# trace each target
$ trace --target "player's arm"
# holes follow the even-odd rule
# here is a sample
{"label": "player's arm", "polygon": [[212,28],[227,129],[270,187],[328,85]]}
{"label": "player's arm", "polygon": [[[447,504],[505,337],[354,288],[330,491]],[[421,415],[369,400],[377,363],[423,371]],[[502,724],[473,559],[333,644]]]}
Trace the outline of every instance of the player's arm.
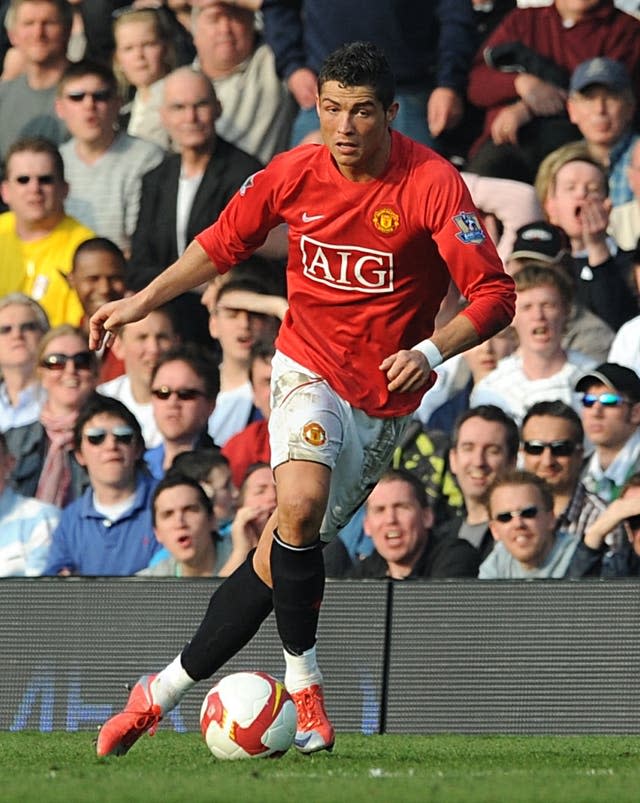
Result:
{"label": "player's arm", "polygon": [[469,319],[459,314],[437,331],[427,340],[410,349],[404,349],[388,356],[380,365],[380,370],[386,372],[389,392],[415,392],[426,385],[432,370],[443,361],[480,343],[482,339]]}
{"label": "player's arm", "polygon": [[180,258],[159,275],[147,286],[133,295],[104,305],[94,313],[90,320],[89,346],[93,349],[98,349],[104,345],[108,345],[111,340],[125,324],[140,320],[153,310],[181,294],[210,280],[216,274],[216,269],[201,245],[195,239],[189,245]]}

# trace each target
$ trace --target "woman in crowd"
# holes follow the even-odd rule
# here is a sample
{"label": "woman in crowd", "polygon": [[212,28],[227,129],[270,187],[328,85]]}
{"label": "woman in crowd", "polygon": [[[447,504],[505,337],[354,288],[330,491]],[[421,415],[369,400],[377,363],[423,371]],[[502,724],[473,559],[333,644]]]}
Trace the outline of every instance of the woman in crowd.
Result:
{"label": "woman in crowd", "polygon": [[87,483],[85,470],[77,463],[73,454],[73,428],[80,410],[97,385],[98,365],[95,353],[89,350],[85,334],[66,323],[48,331],[41,340],[38,355],[38,375],[46,397],[38,421],[10,429],[5,433],[8,447],[17,460],[12,476],[14,488],[20,493],[62,507],[82,493]]}

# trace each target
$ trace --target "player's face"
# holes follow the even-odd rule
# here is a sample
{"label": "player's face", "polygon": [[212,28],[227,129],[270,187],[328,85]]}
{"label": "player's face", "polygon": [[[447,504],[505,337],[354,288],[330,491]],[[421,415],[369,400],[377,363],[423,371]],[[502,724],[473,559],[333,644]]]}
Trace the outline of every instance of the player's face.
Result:
{"label": "player's face", "polygon": [[[152,384],[152,405],[155,419],[158,427],[165,439],[174,442],[191,444],[206,429],[209,416],[213,412],[214,402],[206,398],[204,382],[187,363],[177,360],[163,364],[157,371]],[[173,391],[167,399],[157,397],[153,392],[163,388]],[[177,392],[194,391],[193,398],[180,399]]]}
{"label": "player's face", "polygon": [[85,251],[76,258],[74,268],[69,278],[72,285],[76,291],[86,316],[90,317],[101,306],[110,301],[122,298],[125,290],[124,271],[122,264],[116,255],[103,251]]}
{"label": "player's face", "polygon": [[72,135],[80,142],[88,144],[104,143],[108,144],[113,137],[119,109],[119,100],[100,76],[90,74],[67,81],[61,94],[56,100],[56,113],[66,124]]}
{"label": "player's face", "polygon": [[147,87],[160,79],[167,72],[164,64],[165,56],[165,45],[158,37],[151,22],[142,20],[124,21],[118,25],[115,31],[116,48],[115,57],[128,82],[137,87]]}
{"label": "player's face", "polygon": [[364,530],[372,539],[376,550],[388,562],[411,567],[420,554],[426,543],[429,529],[433,523],[433,514],[430,508],[422,508],[417,500],[412,486],[404,480],[394,480],[377,483],[367,500],[364,524]]}
{"label": "player's face", "polygon": [[602,85],[593,85],[587,87],[581,92],[571,96],[567,103],[567,107],[571,121],[580,128],[582,134],[589,142],[606,147],[613,146],[630,125],[635,111],[635,105],[632,98],[628,94],[616,92]]}
{"label": "player's face", "polygon": [[[553,543],[553,535],[555,520],[553,511],[544,511],[542,497],[538,489],[532,485],[504,485],[494,489],[490,499],[490,528],[495,539],[502,542],[509,553],[526,568],[533,569],[540,565],[550,550]],[[496,515],[506,512],[520,512],[534,507],[538,510],[532,519],[517,515],[507,522],[501,522],[496,519]]]}
{"label": "player's face", "polygon": [[335,81],[328,81],[323,84],[317,103],[322,138],[343,175],[353,181],[366,181],[381,174],[386,165],[390,150],[390,136],[389,127],[397,113],[398,106],[394,103],[385,112],[372,87],[364,86],[346,87]]}
{"label": "player's face", "polygon": [[522,443],[540,442],[546,445],[555,442],[566,441],[575,450],[569,455],[554,455],[551,446],[546,446],[540,454],[529,454],[524,447],[521,452],[524,468],[545,480],[552,488],[555,493],[571,493],[579,478],[583,457],[582,444],[575,441],[574,429],[570,421],[555,416],[535,415],[528,419],[522,430]]}
{"label": "player's face", "polygon": [[126,370],[131,379],[133,384],[140,383],[148,386],[150,382],[152,371],[159,356],[177,343],[177,339],[171,321],[166,315],[158,312],[153,312],[140,321],[126,325],[114,344],[114,352],[117,357],[124,361]]}
{"label": "player's face", "polygon": [[583,203],[588,199],[604,201],[606,197],[605,179],[601,171],[594,165],[587,162],[573,161],[562,166],[556,174],[555,187],[550,188],[549,195],[543,204],[550,222],[562,228],[569,237],[576,238],[582,237],[582,230],[583,226],[581,214]]}
{"label": "player's face", "polygon": [[20,5],[16,11],[15,23],[10,32],[10,41],[26,59],[28,63],[38,64],[44,66],[63,57],[67,47],[67,34],[56,6],[46,0],[35,0]]}
{"label": "player's face", "polygon": [[[47,367],[43,364],[39,369],[39,376],[43,387],[47,394],[49,403],[56,411],[69,410],[79,410],[96,386],[97,375],[92,367],[77,367],[72,358],[63,363],[59,360],[55,366]],[[72,334],[65,334],[54,338],[48,342],[42,355],[42,363],[46,362],[46,358],[53,354],[70,357],[79,354],[86,354],[88,350],[87,343],[82,338]]]}
{"label": "player's face", "polygon": [[94,488],[109,488],[123,490],[131,487],[134,482],[137,460],[141,457],[142,445],[136,438],[126,421],[116,416],[106,413],[100,413],[89,419],[83,427],[80,447],[76,454],[77,459],[87,470],[91,482]]}
{"label": "player's face", "polygon": [[450,450],[450,467],[466,500],[480,500],[498,472],[507,467],[510,463],[506,440],[505,426],[497,422],[487,421],[479,417],[471,417],[461,425],[456,445]]}
{"label": "player's face", "polygon": [[11,304],[0,310],[0,368],[18,368],[35,366],[38,343],[42,339],[43,332],[34,311],[24,304]]}
{"label": "player's face", "polygon": [[215,136],[215,122],[220,113],[220,108],[208,79],[198,75],[179,72],[165,79],[164,98],[161,110],[162,121],[172,140],[178,147],[196,149],[210,146]]}
{"label": "player's face", "polygon": [[[623,397],[621,403],[615,406],[603,405],[597,400],[591,407],[582,407],[582,418],[584,430],[587,437],[597,446],[618,451],[635,431],[640,421],[640,404],[634,404],[629,400],[625,398],[624,394],[618,393]],[[588,387],[586,393],[597,396],[606,393],[618,392],[603,384],[593,384]]]}
{"label": "player's face", "polygon": [[57,176],[53,158],[48,154],[28,151],[16,152],[10,157],[6,171],[6,177],[2,184],[2,198],[14,213],[19,223],[27,225],[40,224],[46,226],[57,221],[64,212],[64,201],[69,187]]}
{"label": "player's face", "polygon": [[513,325],[517,333],[521,351],[542,356],[555,356],[561,347],[561,342],[567,318],[567,309],[557,288],[551,285],[544,285],[517,292],[516,313],[513,321]]}
{"label": "player's face", "polygon": [[162,491],[155,500],[155,532],[157,540],[166,547],[175,559],[184,563],[199,562],[212,552],[212,532],[215,528],[215,522],[204,506],[195,489],[187,485],[177,485]]}

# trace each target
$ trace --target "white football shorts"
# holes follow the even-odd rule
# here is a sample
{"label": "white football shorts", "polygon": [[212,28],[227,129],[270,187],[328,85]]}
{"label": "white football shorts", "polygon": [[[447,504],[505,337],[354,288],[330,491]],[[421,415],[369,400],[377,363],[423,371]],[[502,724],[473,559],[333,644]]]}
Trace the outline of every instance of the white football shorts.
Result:
{"label": "white football shorts", "polygon": [[302,460],[322,463],[332,470],[329,498],[320,533],[322,541],[330,541],[340,528],[344,526],[368,495],[384,471],[390,466],[394,450],[412,416],[410,415],[388,418],[373,417],[352,406],[338,395],[323,378],[277,351],[272,361],[270,434],[271,464],[273,468],[289,460]]}

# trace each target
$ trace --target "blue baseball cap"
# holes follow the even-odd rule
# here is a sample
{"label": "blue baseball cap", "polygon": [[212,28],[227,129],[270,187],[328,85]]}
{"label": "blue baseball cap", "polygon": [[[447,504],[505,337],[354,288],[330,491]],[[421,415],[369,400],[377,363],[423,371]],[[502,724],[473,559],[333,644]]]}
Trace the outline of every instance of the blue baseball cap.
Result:
{"label": "blue baseball cap", "polygon": [[631,80],[628,72],[623,64],[607,57],[597,57],[583,62],[575,69],[571,77],[569,89],[570,93],[579,92],[592,85],[602,85],[616,92],[622,92],[631,88]]}

